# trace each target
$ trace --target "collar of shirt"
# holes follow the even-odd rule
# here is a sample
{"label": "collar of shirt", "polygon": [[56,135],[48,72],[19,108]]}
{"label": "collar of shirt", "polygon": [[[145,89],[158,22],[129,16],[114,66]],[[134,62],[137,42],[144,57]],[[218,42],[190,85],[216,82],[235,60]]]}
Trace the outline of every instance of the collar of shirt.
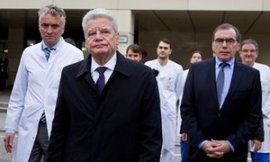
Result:
{"label": "collar of shirt", "polygon": [[[104,65],[103,66],[103,67],[107,67],[107,69],[104,74],[105,78],[105,82],[106,84],[111,75],[115,67],[117,59],[117,57],[116,52],[109,61]],[[101,66],[92,58],[94,57],[91,57],[92,62],[91,65],[91,69],[90,69],[93,80],[96,82],[99,76],[99,73],[95,70],[99,67]]]}
{"label": "collar of shirt", "polygon": [[[229,66],[227,66],[228,68],[232,70],[234,67],[235,57],[234,57],[225,63],[229,64]],[[216,56],[215,58],[215,69],[220,69],[219,65],[224,61],[219,60]]]}
{"label": "collar of shirt", "polygon": [[[52,47],[50,48],[53,48],[55,51],[59,49],[58,47],[59,47],[62,41],[63,41],[65,40],[61,37],[57,43]],[[45,48],[48,48],[44,42],[42,39],[41,44],[42,51],[44,51]]]}

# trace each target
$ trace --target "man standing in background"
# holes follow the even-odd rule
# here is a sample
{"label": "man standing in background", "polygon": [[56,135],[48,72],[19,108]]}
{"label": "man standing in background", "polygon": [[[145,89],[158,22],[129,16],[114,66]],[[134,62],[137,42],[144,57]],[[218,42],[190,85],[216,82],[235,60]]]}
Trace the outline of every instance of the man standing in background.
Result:
{"label": "man standing in background", "polygon": [[128,46],[126,50],[126,58],[139,62],[142,60],[142,53],[143,51],[141,47],[137,44],[132,44]]}
{"label": "man standing in background", "polygon": [[[42,8],[38,11],[39,21],[39,30],[42,40],[40,43],[26,48],[23,52],[19,66],[8,106],[5,126],[6,134],[4,140],[5,148],[7,152],[13,152],[13,162],[39,162],[43,158],[45,162],[47,158],[47,152],[54,113],[58,91],[59,82],[62,69],[67,65],[74,63],[83,59],[83,54],[79,49],[68,43],[66,43],[62,37],[65,29],[66,16],[64,10],[54,5],[49,5]],[[18,136],[15,148],[13,145],[15,134]]]}
{"label": "man standing in background", "polygon": [[242,41],[240,45],[240,57],[242,61],[242,63],[259,70],[262,89],[262,106],[263,120],[263,124],[262,128],[258,128],[258,132],[256,134],[260,136],[260,131],[264,131],[264,140],[262,143],[262,139],[258,138],[251,139],[250,143],[249,150],[251,153],[252,162],[269,162],[270,144],[270,68],[266,65],[259,63],[255,62],[258,56],[259,52],[259,46],[258,44],[255,40],[251,39],[247,39],[243,41]]}
{"label": "man standing in background", "polygon": [[182,91],[181,87],[181,83],[183,72],[182,66],[170,60],[169,57],[172,52],[171,44],[170,40],[166,39],[161,39],[158,44],[156,51],[157,51],[157,59],[145,62],[147,63],[144,64],[159,72],[156,77],[158,84],[161,103],[162,128],[163,142],[161,156],[161,162],[174,162],[174,153],[176,137],[177,125],[177,103],[181,95]]}

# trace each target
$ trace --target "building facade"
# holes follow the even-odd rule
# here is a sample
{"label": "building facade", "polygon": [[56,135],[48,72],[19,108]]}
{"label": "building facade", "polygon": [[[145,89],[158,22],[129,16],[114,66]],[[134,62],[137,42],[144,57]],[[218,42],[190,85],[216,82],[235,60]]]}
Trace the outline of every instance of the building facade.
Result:
{"label": "building facade", "polygon": [[67,16],[66,30],[63,36],[74,39],[78,47],[83,49],[84,43],[81,21],[84,14],[91,9],[101,7],[111,10],[118,20],[120,34],[119,47],[119,51],[124,54],[127,46],[132,43],[137,43],[143,47],[147,52],[147,56],[144,61],[155,58],[156,56],[156,47],[159,39],[165,37],[173,41],[173,52],[171,59],[181,64],[186,68],[189,66],[189,58],[192,51],[197,50],[202,50],[204,59],[212,57],[211,42],[212,31],[218,25],[222,23],[230,23],[239,28],[243,38],[253,38],[259,43],[260,47],[259,62],[270,65],[270,4],[270,0],[171,0],[164,1],[160,0],[80,0],[73,1],[71,0],[44,0],[40,1],[34,0],[9,0],[0,2],[0,50],[6,51],[9,61],[9,84],[12,85],[23,49],[27,46],[40,41],[37,12],[39,8],[48,4],[54,4],[65,9]]}

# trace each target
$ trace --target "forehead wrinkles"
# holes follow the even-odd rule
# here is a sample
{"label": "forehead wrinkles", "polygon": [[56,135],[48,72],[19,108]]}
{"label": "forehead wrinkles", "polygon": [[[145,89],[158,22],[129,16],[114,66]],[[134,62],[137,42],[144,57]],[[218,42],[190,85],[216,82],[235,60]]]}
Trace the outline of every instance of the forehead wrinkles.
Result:
{"label": "forehead wrinkles", "polygon": [[112,28],[112,22],[110,20],[103,18],[96,18],[98,19],[93,19],[88,21],[87,26],[88,28],[105,27]]}

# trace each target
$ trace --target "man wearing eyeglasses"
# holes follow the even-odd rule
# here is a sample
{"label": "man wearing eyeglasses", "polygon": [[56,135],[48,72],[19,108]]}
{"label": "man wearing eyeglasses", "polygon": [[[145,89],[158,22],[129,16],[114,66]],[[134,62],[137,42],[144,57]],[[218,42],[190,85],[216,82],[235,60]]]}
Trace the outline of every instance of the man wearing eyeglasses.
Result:
{"label": "man wearing eyeglasses", "polygon": [[261,131],[264,131],[264,137],[265,137],[263,142],[259,139],[251,139],[249,148],[251,153],[252,162],[269,162],[270,144],[270,90],[270,69],[267,65],[256,62],[257,57],[258,59],[259,53],[259,46],[257,42],[255,40],[251,39],[247,39],[243,41],[242,40],[240,47],[240,57],[242,61],[242,63],[254,68],[260,71],[260,75],[262,90],[262,102],[263,122],[262,127],[258,127],[258,133],[259,135]]}
{"label": "man wearing eyeglasses", "polygon": [[261,102],[261,91],[260,76],[257,70],[239,63],[235,59],[235,55],[238,51],[240,46],[240,32],[236,27],[230,24],[221,24],[213,31],[212,45],[212,49],[215,56],[213,59],[204,61],[191,65],[187,78],[181,105],[181,112],[184,128],[188,135],[187,159],[191,162],[213,162],[246,162],[248,151],[248,139],[259,138],[254,132],[260,125],[262,119]]}
{"label": "man wearing eyeglasses", "polygon": [[[61,72],[63,68],[67,65],[74,63],[83,59],[83,53],[76,47],[64,41],[62,35],[64,32],[66,17],[64,10],[54,5],[49,5],[42,8],[38,11],[39,21],[39,30],[42,40],[41,42],[26,48],[23,52],[8,106],[5,126],[6,134],[4,140],[5,148],[7,152],[13,152],[13,162],[39,162],[47,159],[47,151],[49,143],[49,138],[51,131],[59,85]],[[13,143],[15,140],[15,133],[17,136],[15,147]]]}

